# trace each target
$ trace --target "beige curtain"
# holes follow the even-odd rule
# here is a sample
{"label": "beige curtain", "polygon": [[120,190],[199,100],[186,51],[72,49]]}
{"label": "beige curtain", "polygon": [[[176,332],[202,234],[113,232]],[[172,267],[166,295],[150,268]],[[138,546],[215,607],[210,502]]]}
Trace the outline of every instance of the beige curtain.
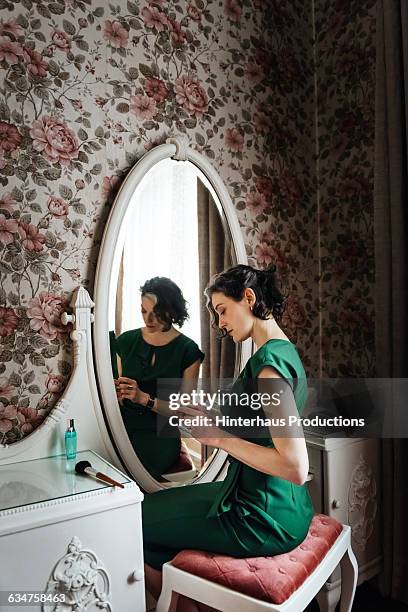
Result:
{"label": "beige curtain", "polygon": [[[376,265],[376,359],[378,377],[408,378],[408,269],[407,265],[408,203],[408,145],[407,136],[408,112],[408,0],[377,0],[377,41],[375,166],[374,223]],[[408,524],[405,513],[408,506],[408,439],[390,439],[382,441],[383,543],[384,567],[380,582],[381,588],[385,596],[408,603]]]}
{"label": "beige curtain", "polygon": [[206,306],[206,299],[203,292],[209,280],[214,274],[222,271],[232,265],[232,259],[231,252],[232,244],[222,225],[221,218],[216,205],[210,193],[201,180],[197,178],[197,203],[199,246],[199,279],[201,300],[200,305],[200,315],[202,351],[206,354],[202,366],[202,375],[203,379],[233,378],[235,368],[235,345],[229,337],[220,341],[217,337],[216,330],[211,327],[211,319]]}

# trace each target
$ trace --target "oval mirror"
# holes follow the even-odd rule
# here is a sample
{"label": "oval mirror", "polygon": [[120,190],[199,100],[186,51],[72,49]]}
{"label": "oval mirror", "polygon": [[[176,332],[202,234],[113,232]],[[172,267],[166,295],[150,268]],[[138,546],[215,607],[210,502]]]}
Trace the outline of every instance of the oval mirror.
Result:
{"label": "oval mirror", "polygon": [[[161,380],[173,380],[179,392],[186,384],[198,389],[202,380],[230,379],[240,370],[250,355],[250,340],[236,346],[229,337],[220,341],[212,327],[203,292],[212,275],[232,265],[247,262],[245,248],[235,211],[227,191],[217,172],[202,155],[188,147],[184,139],[174,138],[145,154],[126,177],[114,202],[104,233],[95,278],[95,321],[94,332],[96,371],[104,411],[114,444],[123,463],[141,487],[147,492],[182,484],[211,481],[220,476],[225,464],[226,452],[201,445],[184,430],[166,427],[169,418],[136,403],[130,397],[118,400],[115,381],[126,381],[132,394],[135,387],[154,398],[161,395],[158,389]],[[173,308],[178,313],[185,302],[189,317],[180,316],[179,322],[166,327],[158,314]],[[170,305],[163,302],[171,294]]]}

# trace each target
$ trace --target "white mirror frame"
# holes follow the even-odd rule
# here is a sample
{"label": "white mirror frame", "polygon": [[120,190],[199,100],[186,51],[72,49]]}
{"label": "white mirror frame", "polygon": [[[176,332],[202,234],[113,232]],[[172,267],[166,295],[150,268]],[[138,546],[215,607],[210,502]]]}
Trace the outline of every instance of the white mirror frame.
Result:
{"label": "white mirror frame", "polygon": [[[140,486],[148,492],[174,487],[177,483],[160,483],[154,479],[139,460],[129,439],[119,411],[112,375],[109,340],[108,336],[109,324],[109,307],[111,292],[116,290],[115,280],[118,275],[121,254],[117,246],[123,242],[122,238],[125,231],[124,221],[131,199],[143,178],[157,163],[169,158],[179,161],[190,161],[201,170],[213,188],[220,202],[229,227],[238,263],[247,264],[247,257],[242,235],[234,207],[225,185],[219,175],[205,157],[188,146],[188,141],[183,137],[168,138],[165,144],[156,147],[147,153],[137,162],[124,181],[114,201],[104,232],[97,265],[94,290],[95,311],[94,336],[96,371],[104,413],[116,448],[121,460]],[[220,450],[203,473],[194,480],[194,484],[218,480],[225,472],[227,453]],[[252,342],[248,339],[238,347],[238,361],[240,371],[252,353]]]}

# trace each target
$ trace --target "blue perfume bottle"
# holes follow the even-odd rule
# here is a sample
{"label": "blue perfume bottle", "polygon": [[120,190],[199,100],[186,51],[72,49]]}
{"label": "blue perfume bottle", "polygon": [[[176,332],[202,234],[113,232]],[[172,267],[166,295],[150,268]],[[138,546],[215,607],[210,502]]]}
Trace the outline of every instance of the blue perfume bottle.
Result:
{"label": "blue perfume bottle", "polygon": [[67,429],[65,433],[65,440],[66,458],[69,460],[76,458],[77,448],[77,434],[75,430],[74,423],[74,419],[68,419],[68,424]]}

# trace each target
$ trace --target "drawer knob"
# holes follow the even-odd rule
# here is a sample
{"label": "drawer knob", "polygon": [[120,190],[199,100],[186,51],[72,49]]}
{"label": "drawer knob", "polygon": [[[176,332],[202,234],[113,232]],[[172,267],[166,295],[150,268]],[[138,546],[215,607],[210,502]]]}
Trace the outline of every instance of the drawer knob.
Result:
{"label": "drawer knob", "polygon": [[332,505],[333,508],[339,508],[341,505],[340,501],[338,500],[333,500]]}
{"label": "drawer knob", "polygon": [[144,578],[144,570],[142,569],[136,569],[132,574],[132,578],[134,582],[142,581]]}

